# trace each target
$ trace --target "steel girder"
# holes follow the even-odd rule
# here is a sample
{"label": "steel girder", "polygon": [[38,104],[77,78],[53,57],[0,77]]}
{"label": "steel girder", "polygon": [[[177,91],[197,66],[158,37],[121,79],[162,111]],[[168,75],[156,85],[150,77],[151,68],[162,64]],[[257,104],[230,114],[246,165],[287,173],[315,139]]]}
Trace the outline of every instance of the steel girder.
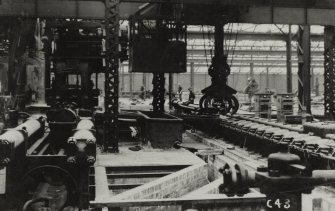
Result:
{"label": "steel girder", "polygon": [[[146,3],[172,3],[194,5],[204,4],[216,7],[220,5],[228,5],[240,8],[240,17],[230,17],[229,22],[243,23],[270,24],[300,24],[323,25],[332,25],[335,21],[335,2],[328,0],[320,0],[313,4],[306,4],[307,0],[283,1],[278,2],[272,1],[267,2],[262,0],[257,1],[251,0],[246,1],[244,0],[223,0],[219,1],[215,0],[204,0],[200,1],[188,0],[121,0],[120,7],[120,18],[127,19],[137,11],[138,11],[140,6]],[[91,19],[98,19],[103,20],[105,17],[105,6],[103,0],[70,0],[66,1],[62,0],[2,0],[0,6],[0,17],[29,17],[33,18],[37,17],[44,18],[68,18]]]}

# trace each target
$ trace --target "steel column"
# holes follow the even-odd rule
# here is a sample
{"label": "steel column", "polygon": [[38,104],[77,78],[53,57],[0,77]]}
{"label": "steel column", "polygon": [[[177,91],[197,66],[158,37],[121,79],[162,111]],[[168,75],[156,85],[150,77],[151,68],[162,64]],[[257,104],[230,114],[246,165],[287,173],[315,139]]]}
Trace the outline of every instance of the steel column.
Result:
{"label": "steel column", "polygon": [[13,28],[13,34],[10,41],[9,55],[8,64],[8,75],[7,73],[8,81],[8,91],[14,95],[15,95],[16,90],[15,73],[16,75],[15,68],[15,60],[18,47],[20,40],[21,31],[22,24],[21,22],[17,22]]}
{"label": "steel column", "polygon": [[173,93],[173,73],[169,73],[169,108],[172,109],[172,105]]}
{"label": "steel column", "polygon": [[118,76],[119,60],[119,22],[119,0],[106,0],[105,5],[106,3],[106,60],[105,83],[105,107],[104,130],[104,151],[110,150],[112,152],[118,152],[119,129],[118,120],[118,92],[119,80]]}
{"label": "steel column", "polygon": [[314,90],[314,70],[315,69],[311,68],[311,90]]}
{"label": "steel column", "polygon": [[152,90],[153,100],[152,104],[153,106],[153,111],[156,112],[164,112],[165,94],[165,80],[164,73],[155,73],[154,72],[152,81],[153,87],[153,92]]}
{"label": "steel column", "polygon": [[194,76],[195,78],[194,73],[194,62],[191,62],[190,65],[190,86],[193,90],[194,88]]}
{"label": "steel column", "polygon": [[252,61],[250,64],[250,77],[252,77],[253,79],[254,75],[253,71],[254,65],[254,64]]}
{"label": "steel column", "polygon": [[[269,88],[269,69],[267,66],[266,71],[266,88],[270,89]],[[261,80],[260,81],[261,83]]]}
{"label": "steel column", "polygon": [[125,76],[124,70],[124,66],[121,62],[120,66],[121,64],[121,70],[120,68],[121,72],[121,92],[122,92],[126,91],[124,90],[125,86],[124,83],[125,85],[125,80],[124,82]]}
{"label": "steel column", "polygon": [[300,109],[301,109],[305,108],[307,113],[311,113],[311,98],[310,77],[310,64],[311,60],[310,43],[310,27],[309,25],[305,25],[303,26],[299,26],[298,37],[298,55],[299,59],[298,72],[299,81],[298,90],[298,96],[300,104]]}
{"label": "steel column", "polygon": [[147,89],[147,81],[146,83],[147,80],[146,73],[141,73],[143,74],[142,78],[143,76],[142,81],[145,92]]}
{"label": "steel column", "polygon": [[334,81],[335,77],[335,60],[334,62],[335,54],[335,46],[334,42],[335,28],[334,26],[326,26],[324,30],[324,44],[325,50],[324,65],[325,69],[324,74],[324,86],[325,112],[325,116],[330,119],[333,120],[335,119],[334,113],[335,109],[335,85]]}
{"label": "steel column", "polygon": [[[165,94],[165,80],[164,73],[153,73],[153,77],[152,81],[153,87],[152,96],[153,94],[153,99],[152,103],[154,112],[164,112]],[[157,35],[161,35],[165,33],[166,33],[164,24],[163,24],[161,20],[157,21],[156,20],[156,25]],[[168,41],[168,37],[164,36],[157,36],[156,41],[160,42],[160,45],[164,46],[166,45]]]}
{"label": "steel column", "polygon": [[47,36],[47,40],[45,44],[44,42],[45,54],[45,87],[47,88],[51,88],[51,83],[50,85],[51,77],[50,79],[51,71],[51,59],[50,57],[52,53],[52,45],[51,47],[52,39],[52,32],[50,27],[46,27],[48,26],[48,21],[46,22],[45,35]]}
{"label": "steel column", "polygon": [[147,74],[145,73],[141,73],[143,74],[142,78],[143,76],[142,81],[144,89],[144,99],[146,99],[147,95],[147,89],[148,91],[147,82]]}
{"label": "steel column", "polygon": [[133,98],[133,82],[134,84],[133,80],[134,82],[133,77],[133,73],[130,73],[129,76],[129,86],[130,98]]}
{"label": "steel column", "polygon": [[319,79],[317,76],[315,79],[315,95],[318,96],[319,96]]}
{"label": "steel column", "polygon": [[289,25],[289,31],[287,36],[286,45],[286,57],[287,73],[287,93],[292,93],[292,54],[291,50],[292,48],[291,44],[292,40],[291,27],[291,25]]}

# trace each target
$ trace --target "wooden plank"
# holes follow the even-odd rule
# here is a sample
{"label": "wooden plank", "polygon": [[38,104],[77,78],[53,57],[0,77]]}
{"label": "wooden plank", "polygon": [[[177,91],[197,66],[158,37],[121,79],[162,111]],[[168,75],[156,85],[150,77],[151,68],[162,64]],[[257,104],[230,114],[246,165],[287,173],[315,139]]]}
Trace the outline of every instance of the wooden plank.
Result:
{"label": "wooden plank", "polygon": [[104,167],[99,166],[95,167],[95,193],[96,197],[95,200],[97,201],[102,200],[106,200],[110,197],[109,193],[107,176],[105,167]]}

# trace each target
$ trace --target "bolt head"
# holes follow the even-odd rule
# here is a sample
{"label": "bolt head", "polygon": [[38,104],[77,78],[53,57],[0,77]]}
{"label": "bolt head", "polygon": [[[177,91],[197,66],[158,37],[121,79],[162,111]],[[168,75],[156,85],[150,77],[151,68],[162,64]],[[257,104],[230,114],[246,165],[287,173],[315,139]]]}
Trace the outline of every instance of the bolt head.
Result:
{"label": "bolt head", "polygon": [[268,167],[264,165],[261,165],[257,167],[257,171],[260,172],[267,172],[268,171]]}

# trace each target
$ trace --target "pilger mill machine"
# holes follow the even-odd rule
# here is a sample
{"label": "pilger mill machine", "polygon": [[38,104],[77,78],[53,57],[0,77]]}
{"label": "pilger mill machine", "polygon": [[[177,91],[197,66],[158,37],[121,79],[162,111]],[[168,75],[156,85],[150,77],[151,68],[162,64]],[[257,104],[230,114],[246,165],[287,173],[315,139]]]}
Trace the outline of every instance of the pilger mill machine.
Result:
{"label": "pilger mill machine", "polygon": [[[47,112],[47,118],[40,116],[31,116],[22,120],[25,122],[13,128],[5,130],[0,137],[0,146],[2,150],[0,154],[1,172],[4,172],[11,176],[2,175],[1,179],[2,189],[11,200],[0,199],[0,206],[6,210],[23,208],[23,210],[36,210],[44,208],[50,208],[54,210],[58,210],[68,207],[83,209],[88,209],[89,193],[89,187],[88,182],[89,168],[95,163],[97,141],[92,116],[80,116],[83,112],[73,110],[73,108],[68,107],[66,108],[56,108],[52,109]],[[52,191],[55,189],[59,191]]]}
{"label": "pilger mill machine", "polygon": [[50,38],[52,42],[50,42],[48,50],[48,55],[50,59],[51,72],[54,76],[50,76],[51,87],[46,90],[47,102],[52,105],[55,105],[61,103],[75,103],[83,108],[92,108],[98,105],[98,96],[100,95],[100,91],[98,88],[98,74],[103,72],[103,32],[101,24],[93,22],[72,20],[57,20],[47,24]]}

